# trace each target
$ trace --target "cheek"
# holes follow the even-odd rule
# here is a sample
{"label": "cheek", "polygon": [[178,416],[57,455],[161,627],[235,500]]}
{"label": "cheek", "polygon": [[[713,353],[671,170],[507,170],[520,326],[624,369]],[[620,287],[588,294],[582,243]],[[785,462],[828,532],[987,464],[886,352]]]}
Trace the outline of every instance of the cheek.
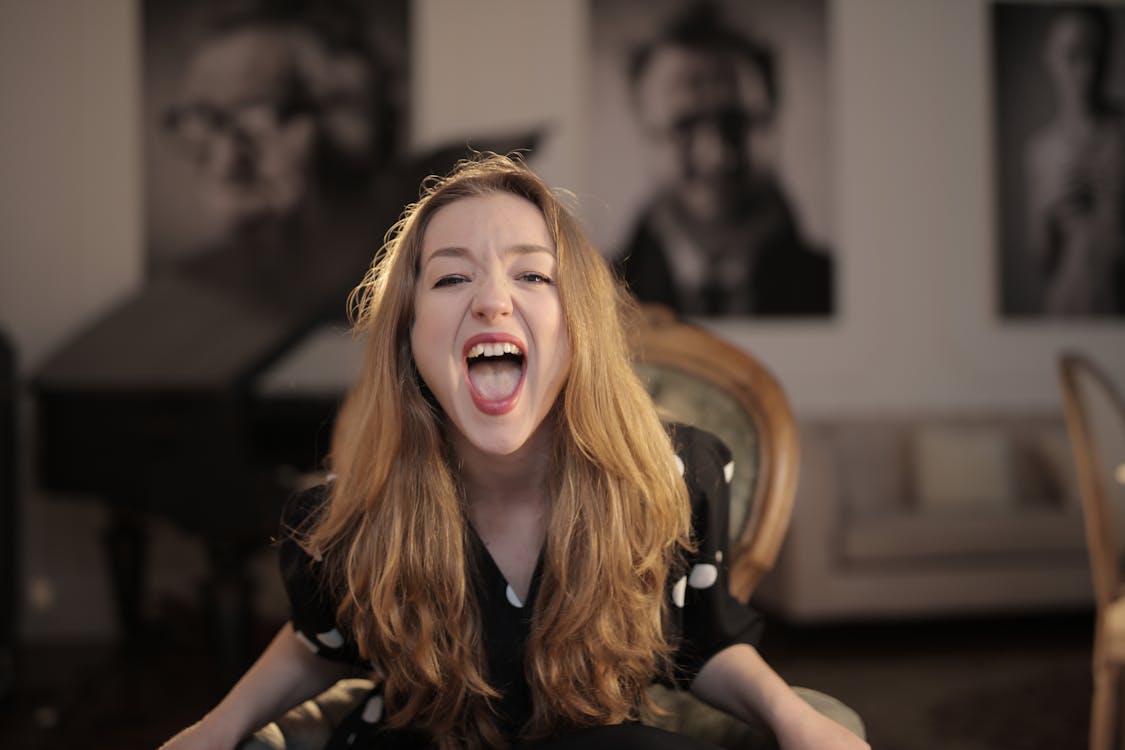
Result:
{"label": "cheek", "polygon": [[573,360],[571,347],[569,341],[569,334],[564,325],[560,335],[560,342],[558,362],[560,384],[566,380],[569,374]]}
{"label": "cheek", "polygon": [[682,148],[670,140],[662,140],[651,149],[650,169],[657,178],[665,181],[677,179],[683,174],[685,161]]}
{"label": "cheek", "polygon": [[410,333],[411,352],[417,369],[431,390],[441,387],[441,382],[457,376],[459,363],[453,361],[451,357],[453,342],[456,332],[456,321],[450,311],[450,306],[430,300],[416,298],[414,308],[414,319]]}
{"label": "cheek", "polygon": [[432,375],[432,355],[435,349],[433,342],[432,320],[423,306],[416,299],[414,307],[414,318],[410,331],[410,342],[411,352],[416,368],[423,379],[429,386]]}
{"label": "cheek", "polygon": [[556,319],[552,339],[555,343],[553,355],[553,368],[554,379],[561,385],[565,380],[571,368],[572,362],[572,349],[570,343],[569,330],[564,316],[559,308],[556,313]]}
{"label": "cheek", "polygon": [[261,167],[263,172],[270,176],[281,179],[302,177],[311,165],[315,129],[311,118],[298,118],[286,126],[273,140],[261,146]]}

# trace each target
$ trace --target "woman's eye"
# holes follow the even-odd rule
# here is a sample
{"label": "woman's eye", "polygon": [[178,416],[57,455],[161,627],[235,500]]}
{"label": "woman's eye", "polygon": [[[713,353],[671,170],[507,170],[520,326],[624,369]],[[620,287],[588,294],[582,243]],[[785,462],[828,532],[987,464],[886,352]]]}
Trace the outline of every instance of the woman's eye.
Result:
{"label": "woman's eye", "polygon": [[532,272],[527,272],[520,275],[518,278],[523,281],[534,283],[551,284],[552,282],[550,278],[543,274]]}
{"label": "woman's eye", "polygon": [[467,280],[464,276],[458,275],[451,275],[447,276],[444,276],[438,279],[434,284],[434,288],[438,288],[452,286],[458,284],[463,283]]}

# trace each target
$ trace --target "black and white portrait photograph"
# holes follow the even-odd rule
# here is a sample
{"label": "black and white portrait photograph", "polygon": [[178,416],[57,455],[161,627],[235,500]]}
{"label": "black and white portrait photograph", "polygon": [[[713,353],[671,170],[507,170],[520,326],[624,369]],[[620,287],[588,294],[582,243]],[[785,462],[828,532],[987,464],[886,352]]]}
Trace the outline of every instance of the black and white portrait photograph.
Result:
{"label": "black and white portrait photograph", "polygon": [[197,3],[184,0],[145,0],[142,10],[146,201],[145,222],[149,275],[174,273],[268,305],[342,305],[341,298],[362,274],[393,218],[399,195],[386,196],[404,123],[407,55],[407,0],[373,3],[254,0]]}
{"label": "black and white portrait photograph", "polygon": [[733,2],[597,0],[593,4],[594,74],[589,175],[596,205],[589,215],[593,231],[641,302],[662,303],[687,316],[830,316],[835,310],[835,258],[833,252],[827,33],[824,0]]}
{"label": "black and white portrait photograph", "polygon": [[1125,316],[1125,27],[1125,4],[1004,3],[992,5],[999,260],[1000,312],[1010,318],[1120,318]]}

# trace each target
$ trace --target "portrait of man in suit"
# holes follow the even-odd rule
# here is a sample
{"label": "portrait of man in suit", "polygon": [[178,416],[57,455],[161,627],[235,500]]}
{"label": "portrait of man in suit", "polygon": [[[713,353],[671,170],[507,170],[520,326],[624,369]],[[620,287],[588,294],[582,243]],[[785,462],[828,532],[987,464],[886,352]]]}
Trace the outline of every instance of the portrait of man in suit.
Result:
{"label": "portrait of man in suit", "polygon": [[800,215],[772,156],[783,99],[779,55],[770,44],[752,35],[745,17],[739,25],[731,18],[739,9],[706,2],[673,6],[650,36],[632,42],[625,57],[625,94],[644,162],[616,167],[644,172],[651,184],[615,249],[617,265],[633,292],[643,301],[663,303],[684,314],[707,316],[828,316],[834,311],[834,258],[803,231]]}

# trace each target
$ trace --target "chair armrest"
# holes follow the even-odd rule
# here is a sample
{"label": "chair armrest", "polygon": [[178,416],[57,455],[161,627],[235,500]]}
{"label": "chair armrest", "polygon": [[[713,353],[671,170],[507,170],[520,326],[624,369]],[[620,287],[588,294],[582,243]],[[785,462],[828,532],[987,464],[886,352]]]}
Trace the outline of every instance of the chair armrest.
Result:
{"label": "chair armrest", "polygon": [[[656,684],[650,690],[649,695],[662,712],[645,712],[643,723],[702,740],[727,750],[777,750],[776,738],[764,721],[745,722],[708,705],[689,692],[675,690]],[[818,691],[801,687],[793,687],[794,691],[817,711],[840,724],[862,738],[866,739],[865,727],[858,713],[836,698]]]}
{"label": "chair armrest", "polygon": [[[339,682],[327,691],[291,710],[278,720],[262,728],[238,745],[238,750],[323,750],[333,729],[366,697],[374,683],[365,679],[347,679]],[[658,685],[650,688],[650,694],[661,711],[645,713],[644,723],[705,740],[728,750],[763,750],[776,747],[776,740],[763,722],[746,723],[707,705],[687,691],[677,691]],[[796,687],[795,691],[816,710],[841,724],[861,737],[865,737],[865,727],[858,714],[836,698],[814,690]]]}
{"label": "chair armrest", "polygon": [[279,719],[267,725],[239,744],[238,750],[321,750],[326,746],[332,731],[366,696],[374,685],[368,679],[346,679],[338,682],[328,690],[292,709]]}

